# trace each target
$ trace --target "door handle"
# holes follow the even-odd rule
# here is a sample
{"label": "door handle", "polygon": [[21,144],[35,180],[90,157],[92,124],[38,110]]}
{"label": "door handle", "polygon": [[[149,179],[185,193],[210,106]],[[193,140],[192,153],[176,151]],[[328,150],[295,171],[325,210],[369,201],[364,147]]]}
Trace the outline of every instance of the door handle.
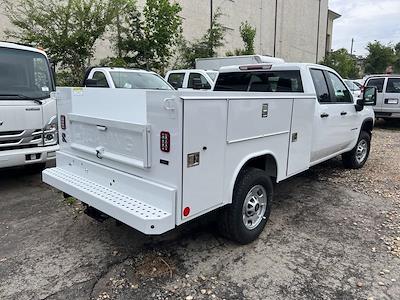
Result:
{"label": "door handle", "polygon": [[319,116],[322,118],[326,118],[329,117],[329,114],[327,113],[323,113]]}
{"label": "door handle", "polygon": [[343,116],[347,115],[347,112],[343,111],[342,113],[341,111],[341,116]]}
{"label": "door handle", "polygon": [[107,127],[106,126],[98,125],[96,126],[99,131],[106,131],[107,129]]}

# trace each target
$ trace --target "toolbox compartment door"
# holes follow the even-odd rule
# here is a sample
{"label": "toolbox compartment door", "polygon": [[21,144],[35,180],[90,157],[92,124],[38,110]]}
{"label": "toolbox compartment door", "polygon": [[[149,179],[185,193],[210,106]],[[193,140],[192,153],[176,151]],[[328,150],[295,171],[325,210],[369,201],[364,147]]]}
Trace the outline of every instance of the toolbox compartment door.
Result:
{"label": "toolbox compartment door", "polygon": [[[186,220],[205,213],[214,209],[223,204],[223,179],[226,142],[227,100],[210,100],[184,100],[183,161],[183,184],[182,218]],[[187,216],[183,215],[185,208],[189,208],[191,213]],[[198,160],[195,163],[196,156]]]}
{"label": "toolbox compartment door", "polygon": [[70,144],[71,149],[76,155],[107,166],[112,166],[114,162],[128,165],[133,167],[146,168],[150,168],[150,126],[107,119],[103,119],[70,113],[68,116],[70,124],[71,139]]}
{"label": "toolbox compartment door", "polygon": [[295,98],[293,101],[292,115],[289,142],[289,150],[287,172],[287,176],[291,176],[306,170],[310,167],[313,127],[313,122],[311,121],[314,117],[316,98]]}

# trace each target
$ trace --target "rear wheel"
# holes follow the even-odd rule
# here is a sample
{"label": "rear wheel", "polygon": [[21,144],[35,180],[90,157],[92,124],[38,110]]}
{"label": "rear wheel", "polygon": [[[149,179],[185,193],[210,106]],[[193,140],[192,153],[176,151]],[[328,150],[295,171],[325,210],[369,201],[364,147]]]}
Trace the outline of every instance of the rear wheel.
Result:
{"label": "rear wheel", "polygon": [[369,156],[370,150],[371,135],[367,132],[363,130],[360,134],[359,138],[355,147],[349,152],[343,154],[342,157],[343,163],[346,168],[358,169],[363,167],[367,160]]}
{"label": "rear wheel", "polygon": [[234,190],[232,204],[223,209],[219,222],[220,232],[225,236],[241,244],[247,244],[257,239],[263,230],[266,224],[270,214],[273,195],[273,185],[269,176],[262,170],[254,168],[249,168],[241,173],[236,183]]}

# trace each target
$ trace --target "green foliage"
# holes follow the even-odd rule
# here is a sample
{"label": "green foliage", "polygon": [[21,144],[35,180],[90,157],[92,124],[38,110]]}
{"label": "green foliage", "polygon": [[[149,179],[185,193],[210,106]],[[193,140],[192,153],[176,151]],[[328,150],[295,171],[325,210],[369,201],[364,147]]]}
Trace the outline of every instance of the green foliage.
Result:
{"label": "green foliage", "polygon": [[400,74],[400,42],[396,44],[394,48],[395,54],[395,60],[393,65],[394,67],[394,72],[398,74],[399,72]]}
{"label": "green foliage", "polygon": [[220,9],[217,9],[213,16],[212,26],[207,31],[201,38],[191,43],[181,39],[179,45],[179,51],[182,57],[182,61],[177,63],[181,68],[194,68],[196,58],[200,58],[215,57],[217,54],[217,49],[224,46],[224,39],[226,31],[226,28],[220,23],[220,19],[223,15]]}
{"label": "green foliage", "polygon": [[244,55],[251,55],[255,54],[254,46],[254,42],[256,34],[256,28],[251,26],[246,20],[246,22],[242,22],[240,27],[239,29],[241,37],[244,43],[244,49],[236,49],[232,52],[228,52],[227,51],[226,56],[232,56],[237,55],[235,56]]}
{"label": "green foliage", "polygon": [[24,43],[40,46],[44,48],[53,62],[59,67],[63,69],[60,75],[63,84],[74,85],[80,84],[84,71],[94,54],[94,45],[106,30],[107,26],[115,16],[116,10],[115,0],[67,0],[63,1],[55,0],[38,1],[34,0],[15,1],[9,0],[4,0],[5,12],[13,25],[18,29],[7,32],[8,37],[16,39]]}
{"label": "green foliage", "polygon": [[368,74],[376,74],[385,73],[387,67],[395,64],[396,60],[396,54],[395,50],[392,46],[388,45],[384,45],[378,41],[368,43],[366,49],[368,50],[368,54],[365,60],[365,72]]}
{"label": "green foliage", "polygon": [[350,78],[354,79],[359,77],[359,67],[358,69],[355,56],[351,55],[346,49],[343,48],[332,52],[328,54],[320,64],[330,67],[337,71],[343,78]]}
{"label": "green foliage", "polygon": [[182,31],[182,21],[179,15],[181,8],[178,3],[171,3],[167,0],[147,0],[142,14],[137,8],[136,1],[132,0],[120,0],[123,8],[116,19],[115,27],[116,35],[113,39],[115,49],[119,58],[110,60],[115,64],[156,70],[162,73],[168,65],[169,61],[172,56],[172,50],[180,36]]}
{"label": "green foliage", "polygon": [[68,203],[66,204],[70,206],[75,204],[76,203],[76,199],[72,197],[69,197],[65,199],[65,202]]}

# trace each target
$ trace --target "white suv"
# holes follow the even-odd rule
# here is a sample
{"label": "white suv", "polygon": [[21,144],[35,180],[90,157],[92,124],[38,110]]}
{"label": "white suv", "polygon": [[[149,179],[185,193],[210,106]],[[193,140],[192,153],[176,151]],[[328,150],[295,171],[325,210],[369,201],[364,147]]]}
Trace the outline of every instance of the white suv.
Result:
{"label": "white suv", "polygon": [[376,117],[385,119],[400,118],[400,75],[386,75],[373,75],[368,77],[365,82],[366,87],[372,86],[376,87],[378,92],[376,105],[374,107]]}

